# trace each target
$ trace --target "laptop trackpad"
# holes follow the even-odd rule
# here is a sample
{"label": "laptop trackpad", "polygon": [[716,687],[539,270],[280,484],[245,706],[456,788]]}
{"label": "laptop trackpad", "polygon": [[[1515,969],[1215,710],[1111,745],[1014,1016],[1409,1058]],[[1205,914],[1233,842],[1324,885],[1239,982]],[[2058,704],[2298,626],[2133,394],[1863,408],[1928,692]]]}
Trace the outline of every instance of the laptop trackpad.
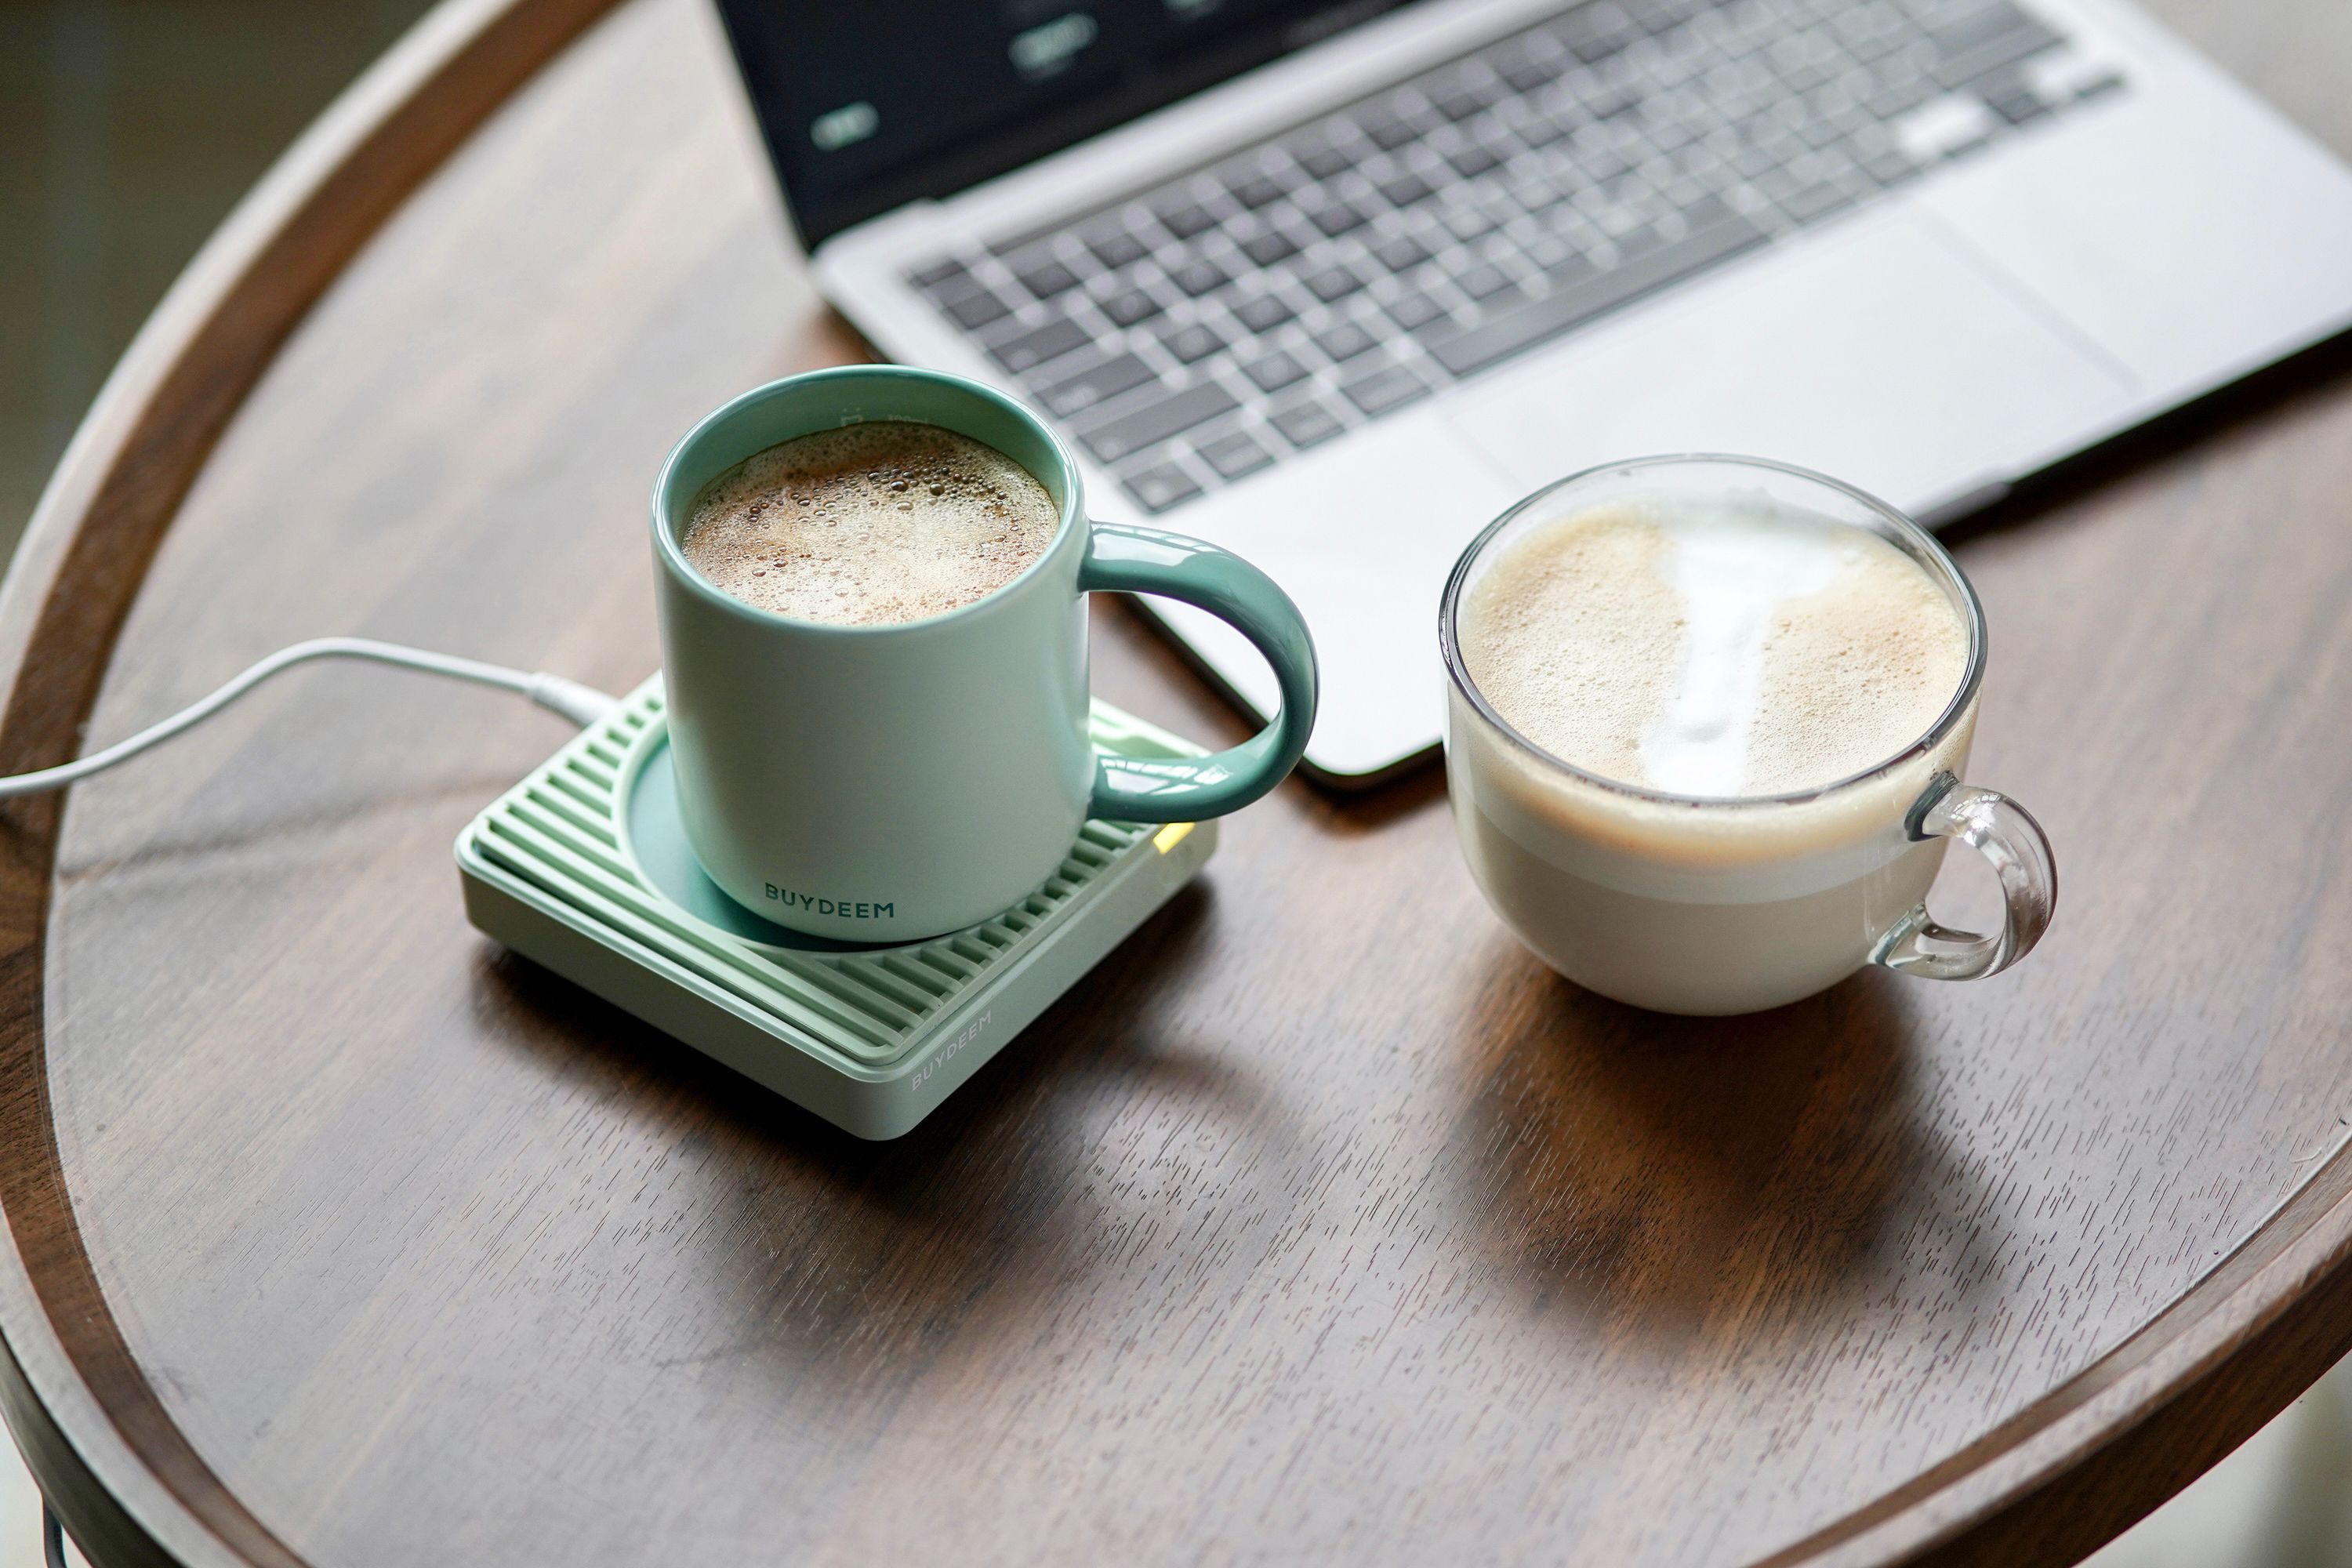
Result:
{"label": "laptop trackpad", "polygon": [[1527,365],[1463,401],[1453,416],[1462,435],[1523,490],[1613,458],[1676,451],[1718,451],[1775,458],[1834,475],[1907,508],[1921,508],[2025,470],[2067,435],[2120,406],[2131,385],[2122,369],[2066,337],[2053,316],[2012,281],[1997,278],[1924,220],[1899,216],[1790,254],[1767,255],[1699,288],[1693,299]]}

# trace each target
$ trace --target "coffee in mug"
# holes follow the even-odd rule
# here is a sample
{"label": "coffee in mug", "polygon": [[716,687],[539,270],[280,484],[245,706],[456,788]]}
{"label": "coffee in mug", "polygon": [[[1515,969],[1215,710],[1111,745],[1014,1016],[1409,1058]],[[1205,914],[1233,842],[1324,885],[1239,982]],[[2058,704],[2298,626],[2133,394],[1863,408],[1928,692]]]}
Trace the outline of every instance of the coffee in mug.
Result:
{"label": "coffee in mug", "polygon": [[1013,459],[982,442],[939,426],[907,420],[880,420],[797,437],[755,453],[703,487],[679,539],[686,560],[712,584],[748,605],[802,620],[845,626],[912,621],[958,609],[1005,585],[1044,554],[1058,529],[1059,509],[1042,483]]}
{"label": "coffee in mug", "polygon": [[[1974,731],[1984,640],[1981,613],[1965,580],[1934,541],[1890,508],[1817,475],[1743,458],[1669,458],[1619,465],[1557,484],[1507,512],[1465,553],[1446,591],[1440,633],[1452,682],[1446,752],[1457,828],[1472,872],[1504,921],[1553,968],[1603,995],[1663,1011],[1718,1015],[1772,1006],[1811,994],[1871,962],[1945,979],[1989,973],[2023,955],[2046,925],[2055,885],[2046,843],[2030,816],[2000,795],[1957,784]],[[1948,839],[1957,836],[1991,858],[2010,901],[2004,931],[1982,938],[1937,926],[1923,907]]]}

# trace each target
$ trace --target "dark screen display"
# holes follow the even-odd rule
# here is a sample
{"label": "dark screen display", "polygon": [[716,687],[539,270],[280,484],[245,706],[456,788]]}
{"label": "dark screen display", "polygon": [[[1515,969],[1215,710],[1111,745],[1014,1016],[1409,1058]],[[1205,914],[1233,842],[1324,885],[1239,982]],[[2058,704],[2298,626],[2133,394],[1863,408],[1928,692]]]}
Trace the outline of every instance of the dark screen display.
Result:
{"label": "dark screen display", "polygon": [[918,197],[950,194],[1283,53],[1399,0],[882,0],[864,5],[791,0],[718,0],[796,226],[810,247],[854,223]]}

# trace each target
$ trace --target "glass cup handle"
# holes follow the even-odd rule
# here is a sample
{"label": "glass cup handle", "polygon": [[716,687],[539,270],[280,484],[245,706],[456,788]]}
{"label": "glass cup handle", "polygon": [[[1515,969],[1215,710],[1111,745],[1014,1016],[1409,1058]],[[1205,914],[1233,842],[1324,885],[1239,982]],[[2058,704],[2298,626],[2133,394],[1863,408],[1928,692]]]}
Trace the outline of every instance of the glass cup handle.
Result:
{"label": "glass cup handle", "polygon": [[1921,902],[1880,938],[1871,960],[1894,970],[1933,979],[1965,980],[1994,974],[2026,955],[2047,930],[2055,907],[2056,872],[2052,850],[2042,828],[2025,809],[1998,792],[1962,784],[1945,773],[1926,792],[1905,825],[1911,838],[1921,843],[1937,837],[1956,838],[1977,849],[1992,865],[2001,886],[2006,908],[2002,929],[1988,935],[1958,931],[1938,925]]}

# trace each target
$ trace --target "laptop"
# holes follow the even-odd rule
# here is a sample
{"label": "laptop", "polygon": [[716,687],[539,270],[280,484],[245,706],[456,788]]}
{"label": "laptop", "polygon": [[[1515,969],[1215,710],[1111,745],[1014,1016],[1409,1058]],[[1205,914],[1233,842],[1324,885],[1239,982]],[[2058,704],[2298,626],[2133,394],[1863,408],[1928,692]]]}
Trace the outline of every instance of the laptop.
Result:
{"label": "laptop", "polygon": [[[1326,782],[1371,782],[1432,751],[1444,717],[1434,614],[1447,567],[1486,521],[1543,483],[1612,458],[1679,450],[1768,455],[1840,476],[1936,524],[1997,499],[2020,479],[2352,324],[2352,172],[2137,11],[2115,0],[900,0],[867,10],[775,0],[718,0],[787,204],[824,294],[887,356],[991,381],[1050,413],[1081,459],[1095,515],[1196,533],[1259,563],[1301,605],[1323,658],[1323,701],[1307,763]],[[1279,701],[1265,667],[1234,633],[1182,605],[1149,605],[1236,701],[1261,714]]]}

